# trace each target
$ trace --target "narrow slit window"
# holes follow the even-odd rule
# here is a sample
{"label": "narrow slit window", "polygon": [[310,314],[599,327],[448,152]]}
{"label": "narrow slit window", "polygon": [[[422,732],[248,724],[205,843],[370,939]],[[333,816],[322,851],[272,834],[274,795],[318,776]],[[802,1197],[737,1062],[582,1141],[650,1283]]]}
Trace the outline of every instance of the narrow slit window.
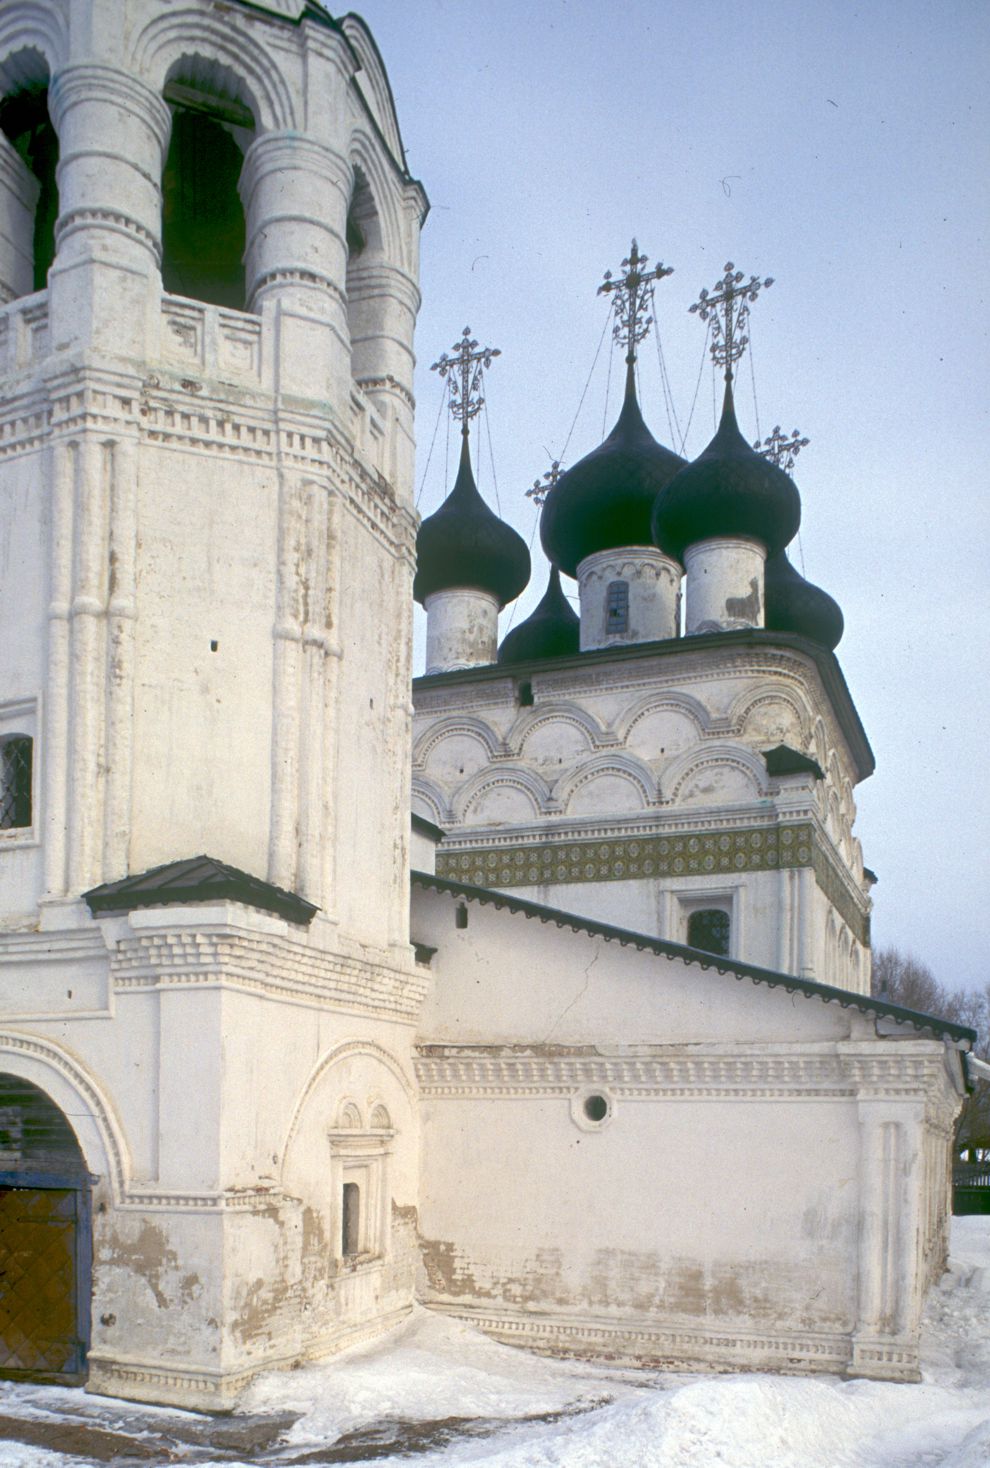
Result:
{"label": "narrow slit window", "polygon": [[616,581],[609,584],[606,595],[606,634],[624,633],[628,631],[629,613],[629,587],[626,581]]}
{"label": "narrow slit window", "polygon": [[721,956],[728,956],[730,935],[730,917],[726,911],[719,909],[702,909],[691,913],[688,923],[687,942],[690,947]]}
{"label": "narrow slit window", "polygon": [[358,1184],[351,1182],[343,1184],[342,1211],[342,1253],[344,1257],[354,1256],[360,1253],[360,1192]]}
{"label": "narrow slit window", "polygon": [[30,827],[32,823],[32,768],[33,742],[30,736],[13,734],[0,739],[0,830],[6,830]]}

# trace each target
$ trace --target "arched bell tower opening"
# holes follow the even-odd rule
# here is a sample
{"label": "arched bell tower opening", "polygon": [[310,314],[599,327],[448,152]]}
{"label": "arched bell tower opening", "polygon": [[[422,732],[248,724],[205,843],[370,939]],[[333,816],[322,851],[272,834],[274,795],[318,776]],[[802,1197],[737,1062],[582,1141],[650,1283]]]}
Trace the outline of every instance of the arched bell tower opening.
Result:
{"label": "arched bell tower opening", "polygon": [[42,1089],[10,1073],[0,1073],[0,1364],[0,1378],[79,1384],[85,1379],[89,1336],[92,1251],[90,1225],[90,1178],[78,1141],[66,1116]]}
{"label": "arched bell tower opening", "polygon": [[171,135],[162,178],[162,275],[165,292],[241,311],[246,307],[245,267],[246,221],[239,190],[244,154],[255,136],[255,118],[238,79],[226,68],[194,57],[184,57],[172,67],[163,93],[172,115]]}
{"label": "arched bell tower opening", "polygon": [[60,144],[48,108],[49,68],[42,54],[30,47],[9,58],[0,69],[0,133],[0,279],[0,291],[5,302],[46,288],[49,269],[55,257],[55,228],[59,210],[57,171]]}
{"label": "arched bell tower opening", "polygon": [[354,166],[353,183],[346,221],[347,261],[345,283],[347,302],[347,316],[352,357],[352,374],[356,381],[382,374],[380,339],[386,327],[384,316],[386,304],[376,272],[386,263],[382,228],[377,205],[368,178],[360,166]]}

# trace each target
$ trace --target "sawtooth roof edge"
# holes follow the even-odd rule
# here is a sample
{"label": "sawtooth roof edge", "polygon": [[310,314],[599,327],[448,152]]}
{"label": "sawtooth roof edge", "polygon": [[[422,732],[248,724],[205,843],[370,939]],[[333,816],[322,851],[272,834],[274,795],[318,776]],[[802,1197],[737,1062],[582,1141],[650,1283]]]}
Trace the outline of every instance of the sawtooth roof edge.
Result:
{"label": "sawtooth roof edge", "polygon": [[919,1031],[930,1030],[935,1037],[975,1044],[978,1034],[971,1028],[844,989],[715,955],[708,955],[699,950],[618,927],[489,889],[414,870],[410,874],[414,885],[503,909],[534,919],[633,947],[732,976],[739,980],[749,978],[754,984],[820,999],[825,1003],[838,1002],[842,1008],[856,1008],[862,1013],[888,1017],[911,1025]]}

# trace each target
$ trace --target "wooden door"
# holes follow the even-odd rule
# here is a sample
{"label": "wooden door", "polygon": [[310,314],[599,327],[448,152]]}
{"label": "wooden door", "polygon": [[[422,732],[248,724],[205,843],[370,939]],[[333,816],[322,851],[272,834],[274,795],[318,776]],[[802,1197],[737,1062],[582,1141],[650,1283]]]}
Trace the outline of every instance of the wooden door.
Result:
{"label": "wooden door", "polygon": [[2,1186],[0,1190],[0,1374],[21,1378],[78,1381],[85,1368],[85,1346],[80,1318],[80,1260],[85,1239],[84,1194],[79,1188]]}

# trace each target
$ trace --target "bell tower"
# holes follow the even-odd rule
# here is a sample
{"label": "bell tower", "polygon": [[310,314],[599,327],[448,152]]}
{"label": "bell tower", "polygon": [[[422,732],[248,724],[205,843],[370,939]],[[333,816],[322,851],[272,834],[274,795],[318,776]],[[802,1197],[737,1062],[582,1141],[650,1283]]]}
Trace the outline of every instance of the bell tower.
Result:
{"label": "bell tower", "polygon": [[[408,937],[409,699],[414,549],[412,369],[423,189],[407,173],[387,75],[365,24],[304,0],[214,4],[207,0],[3,0],[0,24],[0,939],[35,976],[0,991],[0,1069],[36,1086],[101,1140],[79,1138],[96,1190],[91,1377],[116,1393],[221,1406],[245,1374],[395,1318],[412,1298],[390,1207],[410,1201],[416,1130],[409,1102],[408,1029],[419,991]],[[155,1229],[179,1272],[151,1318],[141,1302],[149,1286],[131,1246],[143,1227]],[[342,1182],[359,1192],[364,1283],[340,1295]],[[375,1142],[322,1153],[345,1111]],[[253,1327],[245,1314],[252,1289],[266,1299]],[[39,1037],[30,1065],[19,1034]],[[303,1309],[299,1278],[316,1282]]]}
{"label": "bell tower", "polygon": [[[300,3],[245,7],[130,5],[127,29],[109,0],[87,5],[5,4],[1,18],[0,276],[6,301],[2,324],[5,516],[16,516],[11,564],[5,567],[1,696],[34,739],[32,845],[4,848],[15,913],[71,902],[90,887],[203,851],[301,894],[364,941],[395,943],[404,937],[404,803],[390,796],[404,782],[407,650],[391,630],[405,624],[412,580],[412,333],[417,304],[417,239],[426,199],[406,173],[382,65],[363,25]],[[44,207],[53,257],[43,290],[32,290],[46,249]]]}

